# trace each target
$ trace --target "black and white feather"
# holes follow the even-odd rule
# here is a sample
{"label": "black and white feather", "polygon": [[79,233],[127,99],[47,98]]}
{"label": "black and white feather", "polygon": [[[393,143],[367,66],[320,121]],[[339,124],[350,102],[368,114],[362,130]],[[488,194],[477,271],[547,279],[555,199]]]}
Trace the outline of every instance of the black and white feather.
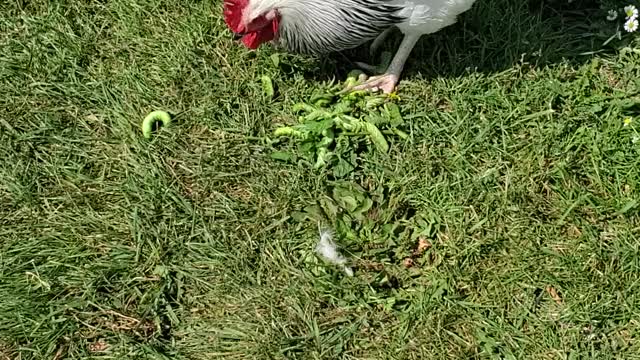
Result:
{"label": "black and white feather", "polygon": [[306,0],[281,0],[277,7],[281,15],[277,45],[291,52],[311,54],[321,54],[353,48],[358,46],[374,38],[385,30],[406,19],[399,13],[403,8],[385,0],[334,0],[328,1]]}

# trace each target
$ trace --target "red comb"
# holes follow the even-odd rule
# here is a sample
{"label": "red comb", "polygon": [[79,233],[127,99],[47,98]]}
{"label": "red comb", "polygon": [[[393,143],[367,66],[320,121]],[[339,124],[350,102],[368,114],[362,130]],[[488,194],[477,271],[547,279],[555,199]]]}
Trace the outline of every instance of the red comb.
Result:
{"label": "red comb", "polygon": [[244,31],[242,23],[242,18],[243,12],[245,8],[248,4],[249,0],[224,0],[224,8],[223,12],[226,24],[233,32],[240,33]]}

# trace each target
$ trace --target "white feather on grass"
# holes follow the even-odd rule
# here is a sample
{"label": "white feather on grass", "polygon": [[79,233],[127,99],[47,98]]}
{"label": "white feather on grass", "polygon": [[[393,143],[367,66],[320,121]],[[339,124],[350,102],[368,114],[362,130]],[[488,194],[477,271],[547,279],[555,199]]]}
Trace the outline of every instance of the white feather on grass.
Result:
{"label": "white feather on grass", "polygon": [[333,240],[333,233],[329,230],[323,230],[319,229],[320,237],[315,249],[316,253],[326,261],[334,265],[341,267],[348,277],[353,277],[353,271],[350,267],[346,265],[348,261],[338,250],[336,243]]}

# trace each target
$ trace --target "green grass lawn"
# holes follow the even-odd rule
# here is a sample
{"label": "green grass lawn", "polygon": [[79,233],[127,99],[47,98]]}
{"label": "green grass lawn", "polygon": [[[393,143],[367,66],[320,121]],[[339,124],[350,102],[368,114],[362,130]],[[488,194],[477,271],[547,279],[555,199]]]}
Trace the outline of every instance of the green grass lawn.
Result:
{"label": "green grass lawn", "polygon": [[[314,170],[291,142],[272,143],[266,140],[277,126],[296,122],[290,109],[335,76],[343,81],[354,60],[365,60],[366,48],[317,60],[278,53],[267,47],[253,53],[233,42],[221,18],[221,1],[208,0],[0,0],[0,359],[470,359],[640,359],[640,155],[640,142],[635,143],[640,119],[640,55],[631,36],[602,45],[617,29],[595,2],[480,0],[459,24],[423,40],[412,55],[397,94],[410,138],[392,139],[388,155],[365,148],[353,152],[354,171],[338,176],[329,169]],[[375,204],[362,218],[339,212],[326,214],[326,225],[340,225],[336,238],[353,262],[355,276],[351,278],[313,256],[319,227],[310,211],[334,202],[332,190],[355,186]],[[147,142],[138,128],[142,117],[156,108],[175,113],[175,124]],[[275,99],[264,97],[259,79],[268,74],[277,86]],[[274,150],[294,154],[289,162],[273,160]],[[624,127],[627,115],[637,122]]]}

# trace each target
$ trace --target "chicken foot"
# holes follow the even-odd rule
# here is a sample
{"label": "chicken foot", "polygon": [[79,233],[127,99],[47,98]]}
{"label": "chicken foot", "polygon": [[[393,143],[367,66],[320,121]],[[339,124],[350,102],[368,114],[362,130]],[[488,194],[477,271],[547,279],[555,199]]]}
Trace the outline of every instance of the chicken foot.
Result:
{"label": "chicken foot", "polygon": [[367,90],[375,92],[381,90],[385,93],[390,93],[394,91],[404,67],[405,63],[419,39],[420,39],[421,35],[411,34],[406,34],[403,39],[391,63],[383,75],[373,76],[362,84],[354,87],[353,90]]}

